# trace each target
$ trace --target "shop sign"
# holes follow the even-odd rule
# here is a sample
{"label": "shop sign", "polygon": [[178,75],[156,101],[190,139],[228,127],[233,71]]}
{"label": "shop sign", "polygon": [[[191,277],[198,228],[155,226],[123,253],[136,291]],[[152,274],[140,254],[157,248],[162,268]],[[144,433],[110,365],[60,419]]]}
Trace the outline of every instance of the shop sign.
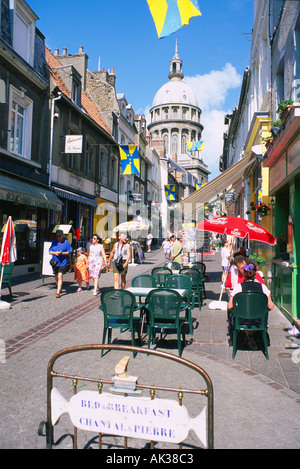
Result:
{"label": "shop sign", "polygon": [[7,202],[11,202],[31,206],[49,209],[55,210],[59,210],[59,208],[56,204],[49,201],[37,198],[32,197],[14,192],[4,191],[6,190],[0,190],[0,199],[2,200],[6,200]]}
{"label": "shop sign", "polygon": [[186,439],[190,430],[194,431],[202,443],[207,447],[206,414],[206,405],[195,418],[190,418],[186,407],[173,400],[147,397],[118,396],[110,393],[99,393],[95,391],[82,391],[72,396],[69,402],[63,397],[57,389],[53,388],[51,392],[51,414],[52,426],[56,423],[61,415],[67,411],[74,426],[82,430],[148,440],[165,442],[180,443]]}
{"label": "shop sign", "polygon": [[270,191],[274,190],[286,177],[286,153],[284,153],[276,163],[270,168],[269,177],[269,187]]}
{"label": "shop sign", "polygon": [[287,153],[288,155],[288,175],[292,174],[295,170],[299,169],[300,165],[300,138],[298,138],[294,144],[289,148]]}
{"label": "shop sign", "polygon": [[80,154],[82,153],[82,149],[83,137],[82,135],[66,135],[65,138],[65,153],[75,153]]}

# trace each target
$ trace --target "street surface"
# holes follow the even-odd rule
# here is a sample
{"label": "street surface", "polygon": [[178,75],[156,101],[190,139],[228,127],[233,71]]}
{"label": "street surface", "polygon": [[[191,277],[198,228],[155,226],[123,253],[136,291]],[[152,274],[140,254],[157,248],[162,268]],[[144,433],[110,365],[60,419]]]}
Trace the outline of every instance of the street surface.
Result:
{"label": "street surface", "polygon": [[[279,449],[300,448],[299,426],[300,410],[300,353],[298,341],[289,332],[291,325],[276,307],[270,314],[269,323],[270,346],[268,362],[261,351],[238,350],[235,359],[231,359],[232,349],[228,344],[226,311],[208,309],[209,301],[219,299],[221,274],[220,254],[218,252],[205,258],[209,280],[206,284],[207,297],[200,313],[197,307],[193,312],[194,336],[187,335],[188,343],[183,352],[182,357],[201,366],[211,378],[214,391],[214,448],[219,449]],[[2,291],[2,300],[11,302],[12,308],[0,312],[0,338],[6,352],[1,354],[0,400],[1,404],[0,449],[44,449],[46,445],[45,437],[38,435],[39,423],[46,420],[47,365],[52,355],[64,348],[77,345],[101,343],[103,322],[99,309],[100,295],[94,297],[91,290],[78,292],[73,272],[64,277],[63,296],[55,299],[55,284],[53,276],[42,279],[35,276],[13,279],[13,300],[9,296],[5,286]],[[139,377],[139,383],[151,380],[156,384],[177,386],[184,388],[189,385],[199,388],[198,380],[187,370],[179,371],[176,363],[165,361],[146,354],[138,354],[135,359],[131,356],[128,367],[129,374]],[[56,368],[63,372],[71,371],[81,376],[88,372],[93,376],[111,378],[114,374],[114,367],[126,353],[118,351],[110,351],[101,358],[100,353],[80,352],[74,357],[59,358]],[[145,264],[129,267],[127,278],[128,287],[134,276],[143,273],[151,273],[152,268],[163,264],[165,260],[162,250],[157,249],[147,254]],[[176,335],[168,335],[165,340],[159,340],[150,347],[178,355]],[[55,439],[73,430],[69,416],[64,414],[55,430]],[[112,338],[114,344],[131,345],[130,334],[114,330]],[[111,437],[103,440],[104,448],[118,448],[123,446],[123,438]],[[64,380],[57,378],[57,385],[62,395],[69,399],[71,386]],[[80,447],[97,447],[97,442],[88,442],[95,435],[87,434],[79,436]],[[113,286],[113,273],[102,273],[100,281],[100,288]],[[196,448],[198,440],[191,431],[187,441],[187,448]],[[71,440],[66,438],[59,447],[71,448]],[[196,411],[196,401],[191,401],[191,415]],[[174,448],[161,442],[156,448]],[[136,442],[129,438],[128,447],[135,447]],[[142,441],[141,447],[147,448],[147,441]],[[144,336],[143,347],[148,347]]]}

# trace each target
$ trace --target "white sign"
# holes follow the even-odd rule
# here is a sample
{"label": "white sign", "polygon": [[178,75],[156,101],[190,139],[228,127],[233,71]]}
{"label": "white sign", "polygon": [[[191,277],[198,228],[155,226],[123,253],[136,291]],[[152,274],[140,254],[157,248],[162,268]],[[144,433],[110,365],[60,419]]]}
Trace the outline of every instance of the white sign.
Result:
{"label": "white sign", "polygon": [[65,138],[65,153],[77,153],[81,154],[82,152],[83,135],[66,135]]}
{"label": "white sign", "polygon": [[83,430],[155,441],[179,443],[185,440],[190,430],[194,431],[202,443],[207,447],[206,414],[206,405],[195,418],[190,418],[187,409],[174,400],[145,397],[118,396],[108,393],[99,394],[95,391],[82,391],[73,396],[69,402],[61,395],[57,389],[53,388],[51,392],[51,417],[53,426],[64,412],[69,413],[73,426]]}

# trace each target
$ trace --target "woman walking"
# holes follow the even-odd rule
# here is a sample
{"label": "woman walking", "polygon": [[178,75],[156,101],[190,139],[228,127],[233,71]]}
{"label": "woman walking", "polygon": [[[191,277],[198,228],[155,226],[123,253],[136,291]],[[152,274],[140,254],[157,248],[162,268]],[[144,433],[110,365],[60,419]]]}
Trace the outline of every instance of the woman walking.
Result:
{"label": "woman walking", "polygon": [[114,245],[109,258],[108,265],[109,266],[112,259],[113,259],[113,267],[114,285],[114,289],[119,289],[119,279],[121,275],[121,289],[125,289],[126,283],[126,276],[131,255],[130,252],[130,245],[127,243],[125,234],[119,234],[119,241],[116,243]]}
{"label": "woman walking", "polygon": [[95,234],[92,239],[92,244],[89,248],[88,262],[89,270],[90,275],[94,282],[94,286],[93,295],[96,296],[98,292],[100,273],[101,275],[102,265],[103,265],[102,260],[106,266],[106,258],[104,249],[102,244],[100,244],[100,240],[99,235]]}

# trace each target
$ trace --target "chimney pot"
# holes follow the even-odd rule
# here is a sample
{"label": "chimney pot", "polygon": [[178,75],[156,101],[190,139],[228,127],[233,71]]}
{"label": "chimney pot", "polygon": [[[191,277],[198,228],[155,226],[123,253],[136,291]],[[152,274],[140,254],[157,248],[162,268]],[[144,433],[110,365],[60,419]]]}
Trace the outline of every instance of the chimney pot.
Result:
{"label": "chimney pot", "polygon": [[63,48],[63,55],[67,55],[67,48]]}

